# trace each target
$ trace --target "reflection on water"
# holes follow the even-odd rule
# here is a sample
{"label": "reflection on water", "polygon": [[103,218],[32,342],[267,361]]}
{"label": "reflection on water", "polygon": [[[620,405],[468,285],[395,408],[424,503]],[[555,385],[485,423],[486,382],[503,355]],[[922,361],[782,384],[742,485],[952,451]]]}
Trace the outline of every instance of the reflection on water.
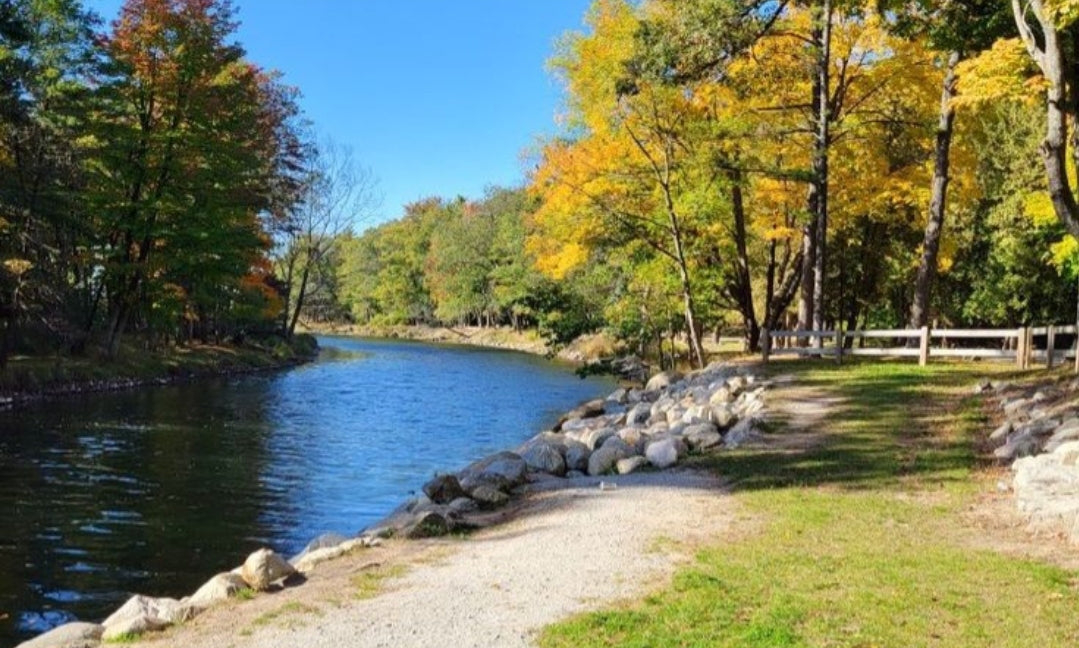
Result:
{"label": "reflection on water", "polygon": [[290,555],[323,531],[356,532],[393,508],[436,471],[458,467],[485,454],[516,445],[574,403],[609,390],[611,384],[594,378],[584,382],[562,367],[522,354],[330,337],[319,362],[285,373],[72,399],[0,415],[0,525],[0,645],[8,645],[71,619],[100,619],[132,592],[178,596],[190,593],[213,573],[236,566],[248,552],[264,544]]}

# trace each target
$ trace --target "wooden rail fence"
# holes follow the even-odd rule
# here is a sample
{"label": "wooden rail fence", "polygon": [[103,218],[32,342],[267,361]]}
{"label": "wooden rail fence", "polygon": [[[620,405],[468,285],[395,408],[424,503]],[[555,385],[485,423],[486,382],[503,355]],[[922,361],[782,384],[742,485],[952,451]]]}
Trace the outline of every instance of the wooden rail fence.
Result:
{"label": "wooden rail fence", "polygon": [[[914,329],[834,331],[762,331],[762,353],[765,363],[774,356],[786,355],[832,357],[839,363],[845,356],[917,357],[921,366],[927,365],[931,357],[979,358],[1014,362],[1019,368],[1026,369],[1039,362],[1048,368],[1072,358],[1079,373],[1079,356],[1073,343],[1069,349],[1057,348],[1057,335],[1077,335],[1076,325],[1051,325],[1040,327],[1023,327],[1015,329]],[[953,341],[969,341],[1001,340],[997,346],[954,346]],[[886,340],[891,346],[873,346],[874,340]],[[1043,343],[1035,345],[1036,339],[1045,338]],[[917,339],[917,348],[909,342]]]}

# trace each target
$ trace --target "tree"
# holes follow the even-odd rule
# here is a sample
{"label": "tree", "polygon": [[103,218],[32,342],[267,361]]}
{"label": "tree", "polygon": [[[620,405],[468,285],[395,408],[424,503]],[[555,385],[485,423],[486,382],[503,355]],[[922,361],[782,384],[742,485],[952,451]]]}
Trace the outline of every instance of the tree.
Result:
{"label": "tree", "polygon": [[1047,126],[1046,135],[1041,147],[1050,198],[1057,217],[1072,236],[1079,238],[1079,205],[1068,174],[1069,154],[1073,165],[1079,160],[1079,147],[1073,134],[1069,140],[1069,123],[1075,124],[1079,116],[1079,103],[1074,100],[1079,87],[1079,67],[1074,60],[1079,54],[1072,49],[1079,31],[1079,4],[1073,0],[1059,0],[1047,2],[1043,0],[1012,0],[1012,9],[1022,43],[1042,74],[1046,83],[1046,106]]}
{"label": "tree", "polygon": [[[282,141],[277,135],[290,114],[289,93],[277,90],[275,78],[244,59],[243,49],[231,40],[236,28],[233,6],[226,0],[128,0],[104,45],[112,66],[110,76],[101,82],[94,134],[96,148],[89,188],[95,214],[96,246],[101,269],[95,304],[104,296],[108,308],[104,336],[108,355],[114,356],[131,321],[151,316],[157,295],[180,295],[179,302],[189,302],[194,288],[171,279],[168,268],[186,263],[191,272],[184,283],[213,288],[221,277],[199,275],[202,268],[233,276],[230,286],[244,276],[266,244],[257,215],[272,206],[279,180]],[[232,256],[229,262],[221,258],[222,251]]]}
{"label": "tree", "polygon": [[18,342],[20,330],[31,318],[50,331],[70,340],[70,325],[66,312],[72,304],[68,275],[82,273],[77,264],[77,247],[85,233],[72,196],[81,180],[82,156],[77,143],[90,77],[98,65],[91,35],[97,20],[73,0],[38,1],[12,0],[0,4],[0,233],[0,360],[0,369]]}
{"label": "tree", "polygon": [[326,140],[314,154],[299,201],[288,217],[282,229],[279,262],[282,267],[286,289],[285,314],[285,329],[287,336],[292,337],[302,313],[312,274],[336,248],[341,237],[350,233],[357,224],[370,217],[381,202],[376,190],[377,182],[370,170],[358,165],[351,149]]}
{"label": "tree", "polygon": [[995,39],[1010,33],[1006,9],[993,0],[920,0],[912,3],[883,4],[881,8],[895,15],[893,28],[900,36],[927,40],[930,47],[939,53],[938,63],[942,69],[941,100],[934,141],[933,176],[926,223],[908,324],[912,329],[927,325],[932,287],[937,274],[939,250],[947,209],[948,190],[950,182],[951,151],[955,128],[958,81],[957,68],[964,59],[989,47]]}

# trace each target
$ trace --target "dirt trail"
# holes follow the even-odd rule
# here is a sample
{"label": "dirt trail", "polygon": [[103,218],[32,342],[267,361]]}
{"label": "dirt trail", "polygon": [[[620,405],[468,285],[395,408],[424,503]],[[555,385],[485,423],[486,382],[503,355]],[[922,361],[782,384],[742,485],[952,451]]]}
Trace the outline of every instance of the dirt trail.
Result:
{"label": "dirt trail", "polygon": [[[530,646],[540,628],[573,614],[636,596],[660,586],[697,542],[715,541],[734,525],[733,503],[714,478],[686,470],[603,479],[615,490],[600,490],[598,479],[560,480],[561,487],[531,496],[527,509],[515,520],[465,539],[392,544],[326,564],[304,586],[213,609],[192,622],[139,645],[220,648],[383,646]],[[384,590],[365,600],[357,599],[356,575],[372,571],[376,562],[384,574],[405,571],[378,584]],[[386,565],[407,565],[404,569],[387,569]]]}

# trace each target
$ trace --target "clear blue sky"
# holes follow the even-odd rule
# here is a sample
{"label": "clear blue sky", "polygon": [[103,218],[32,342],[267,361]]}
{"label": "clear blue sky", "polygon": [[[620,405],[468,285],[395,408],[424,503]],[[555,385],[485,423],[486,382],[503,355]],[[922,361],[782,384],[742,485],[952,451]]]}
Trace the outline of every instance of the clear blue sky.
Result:
{"label": "clear blue sky", "polygon": [[[302,106],[320,133],[353,148],[357,158],[377,175],[384,200],[379,220],[399,217],[404,204],[429,195],[479,197],[488,184],[518,184],[523,176],[520,152],[535,143],[538,136],[555,132],[554,119],[560,103],[560,88],[544,66],[558,36],[569,29],[580,29],[589,0],[235,0],[241,24],[238,36],[254,63],[284,72],[286,83],[299,87],[303,94]],[[109,23],[116,16],[123,0],[84,0]]]}

